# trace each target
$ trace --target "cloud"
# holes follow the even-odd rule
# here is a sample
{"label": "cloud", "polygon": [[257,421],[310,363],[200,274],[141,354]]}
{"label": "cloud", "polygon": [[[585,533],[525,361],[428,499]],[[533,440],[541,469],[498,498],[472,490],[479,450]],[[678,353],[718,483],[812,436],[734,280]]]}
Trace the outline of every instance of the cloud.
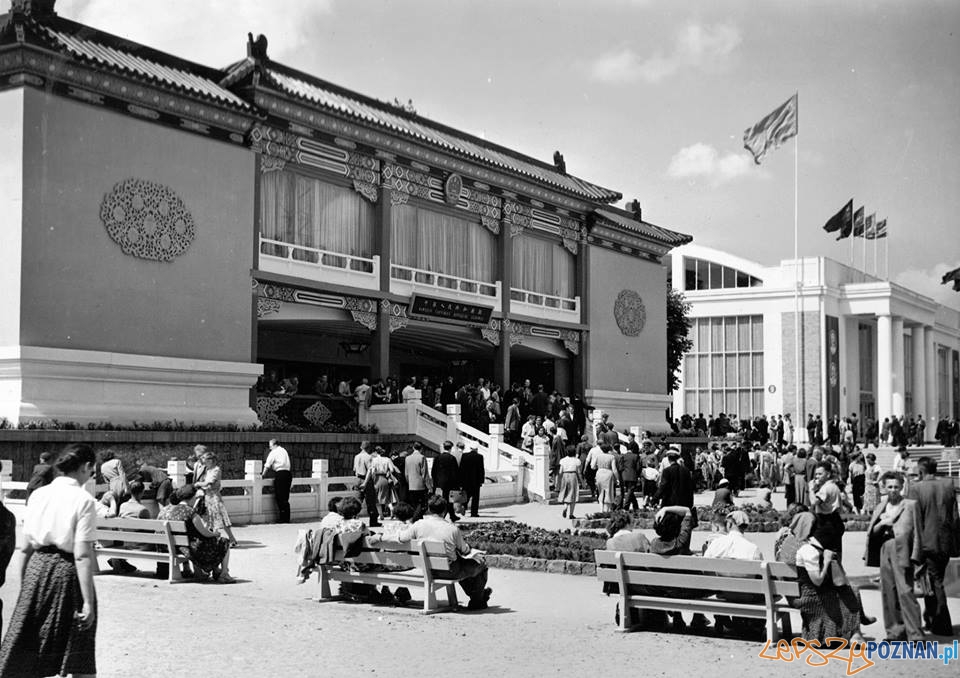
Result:
{"label": "cloud", "polygon": [[702,179],[715,186],[728,182],[748,174],[755,174],[754,164],[747,154],[728,153],[722,157],[714,147],[703,143],[697,143],[681,149],[671,159],[667,172],[668,176],[677,179]]}
{"label": "cloud", "polygon": [[281,58],[306,44],[317,19],[333,12],[334,0],[273,0],[268,3],[261,0],[169,0],[163,3],[152,0],[62,0],[56,4],[58,14],[91,26],[205,65],[221,67],[245,57],[246,33],[265,34],[270,42],[269,53],[272,58]]}
{"label": "cloud", "polygon": [[934,299],[939,303],[960,311],[960,292],[953,290],[952,284],[941,285],[942,276],[947,272],[956,268],[960,267],[960,258],[951,262],[939,263],[928,269],[922,269],[918,268],[905,270],[895,276],[893,282],[908,288],[916,292]]}
{"label": "cloud", "polygon": [[592,77],[602,82],[613,83],[633,82],[639,80],[654,84],[658,83],[684,69],[707,70],[715,68],[734,52],[742,40],[739,30],[731,24],[702,25],[698,24],[687,24],[676,36],[672,50],[668,53],[658,52],[644,58],[629,46],[610,51],[595,59],[590,68]]}

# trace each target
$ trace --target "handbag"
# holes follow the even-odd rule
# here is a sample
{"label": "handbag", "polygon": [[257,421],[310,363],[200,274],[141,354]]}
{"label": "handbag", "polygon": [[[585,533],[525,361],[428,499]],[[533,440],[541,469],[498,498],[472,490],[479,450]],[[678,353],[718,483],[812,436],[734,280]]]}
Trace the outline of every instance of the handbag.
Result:
{"label": "handbag", "polygon": [[194,503],[193,507],[196,513],[201,516],[206,514],[206,507],[205,498],[202,494],[197,497]]}

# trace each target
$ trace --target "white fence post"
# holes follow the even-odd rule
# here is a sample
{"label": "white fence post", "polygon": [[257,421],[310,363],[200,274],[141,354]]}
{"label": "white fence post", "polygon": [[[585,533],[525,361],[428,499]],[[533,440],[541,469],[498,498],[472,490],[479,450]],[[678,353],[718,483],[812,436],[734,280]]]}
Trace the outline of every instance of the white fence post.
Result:
{"label": "white fence post", "polygon": [[251,493],[251,503],[250,501],[251,513],[250,522],[254,524],[267,522],[263,512],[263,483],[262,476],[263,462],[259,460],[245,460],[244,464],[245,480],[250,483],[249,490]]}
{"label": "white fence post", "polygon": [[167,464],[167,473],[171,480],[174,488],[179,488],[186,484],[185,480],[186,478],[187,468],[186,461],[182,460],[170,459]]}
{"label": "white fence post", "polygon": [[4,459],[0,461],[0,499],[6,500],[6,496],[3,490],[3,485],[12,482],[12,460]]}
{"label": "white fence post", "polygon": [[644,437],[644,432],[640,426],[630,426],[629,431],[635,436],[635,440],[639,443]]}
{"label": "white fence post", "polygon": [[488,445],[492,459],[488,461],[490,462],[489,470],[500,470],[502,458],[500,450],[500,446],[503,441],[504,431],[504,426],[501,424],[490,424],[488,428],[489,437],[489,441]]}
{"label": "white fence post", "polygon": [[418,388],[409,398],[404,401],[407,406],[407,432],[413,434],[417,433],[418,422],[417,407],[422,404],[422,393]]}
{"label": "white fence post", "polygon": [[318,496],[318,504],[317,516],[323,516],[327,510],[328,496],[329,472],[329,460],[325,459],[314,459],[312,462],[312,478],[321,479],[319,485],[315,486],[315,491]]}
{"label": "white fence post", "polygon": [[461,406],[458,404],[449,404],[446,406],[447,424],[447,440],[455,444],[458,439],[458,425],[461,421]]}
{"label": "white fence post", "polygon": [[535,440],[533,453],[534,455],[534,480],[531,484],[535,492],[541,496],[543,502],[548,502],[550,497],[549,480],[549,447],[541,440]]}
{"label": "white fence post", "polygon": [[514,456],[513,460],[515,468],[516,479],[515,492],[515,501],[519,503],[523,500],[524,490],[526,486],[526,482],[525,478],[526,472],[524,459],[522,454],[519,453]]}

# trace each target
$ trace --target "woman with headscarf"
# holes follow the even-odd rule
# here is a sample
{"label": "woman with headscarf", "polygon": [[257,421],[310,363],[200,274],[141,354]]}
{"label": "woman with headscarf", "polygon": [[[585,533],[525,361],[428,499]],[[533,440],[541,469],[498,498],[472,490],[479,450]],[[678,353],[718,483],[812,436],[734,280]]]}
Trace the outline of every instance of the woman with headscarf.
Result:
{"label": "woman with headscarf", "polygon": [[96,514],[94,499],[83,487],[94,474],[96,460],[93,450],[85,444],[70,444],[58,457],[55,466],[61,475],[32,494],[24,516],[22,546],[23,560],[20,594],[0,650],[0,676],[18,676],[26,678],[71,674],[76,677],[96,676],[95,639],[97,624],[97,606],[93,575],[96,568],[94,553]]}

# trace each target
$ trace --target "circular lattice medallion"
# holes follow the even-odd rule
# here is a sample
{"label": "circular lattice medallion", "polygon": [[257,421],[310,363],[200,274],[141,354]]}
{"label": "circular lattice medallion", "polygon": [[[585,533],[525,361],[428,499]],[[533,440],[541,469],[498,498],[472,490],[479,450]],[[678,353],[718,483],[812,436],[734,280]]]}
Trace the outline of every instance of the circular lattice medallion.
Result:
{"label": "circular lattice medallion", "polygon": [[103,198],[100,216],[110,236],[121,248],[124,253],[141,258],[160,261],[170,261],[184,253],[188,249],[195,237],[195,226],[193,218],[178,195],[172,189],[157,183],[132,177],[119,183]]}
{"label": "circular lattice medallion", "polygon": [[614,314],[618,327],[625,336],[638,336],[642,331],[645,324],[646,316],[645,308],[641,297],[638,292],[631,290],[622,290],[617,296],[614,307]]}

